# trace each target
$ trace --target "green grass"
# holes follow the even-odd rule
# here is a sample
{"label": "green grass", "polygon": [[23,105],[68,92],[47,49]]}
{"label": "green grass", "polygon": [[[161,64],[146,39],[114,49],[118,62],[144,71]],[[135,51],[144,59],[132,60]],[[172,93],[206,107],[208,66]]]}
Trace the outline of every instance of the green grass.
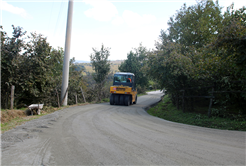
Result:
{"label": "green grass", "polygon": [[153,107],[146,111],[151,115],[164,119],[175,122],[192,125],[204,127],[220,129],[229,130],[235,130],[246,131],[246,121],[232,120],[228,118],[214,117],[208,118],[208,116],[204,114],[191,112],[183,113],[181,109],[179,110],[173,105],[168,97],[168,95],[167,95],[165,96],[164,96],[163,100],[154,107]]}
{"label": "green grass", "polygon": [[5,123],[1,123],[1,132],[4,133],[4,132],[16,127],[17,126],[18,126],[28,121],[39,118],[41,115],[36,115],[34,116],[30,116],[26,119],[21,118],[23,117],[18,117],[13,119],[10,121]]}
{"label": "green grass", "polygon": [[103,104],[105,102],[110,102],[110,98],[106,98],[102,99]]}

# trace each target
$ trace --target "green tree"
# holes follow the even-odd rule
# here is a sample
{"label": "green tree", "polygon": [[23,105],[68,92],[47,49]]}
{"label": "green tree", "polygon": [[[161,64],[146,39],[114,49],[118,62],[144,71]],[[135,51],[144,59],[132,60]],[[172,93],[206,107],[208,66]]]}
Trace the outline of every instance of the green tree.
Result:
{"label": "green tree", "polygon": [[[25,33],[22,28],[13,26],[13,35],[11,38],[7,36],[6,32],[2,31],[2,26],[1,29],[1,71],[2,75],[1,82],[1,106],[4,108],[8,108],[10,95],[10,89],[11,85],[15,85],[15,106],[23,108],[24,104],[29,105],[35,103],[43,103],[46,105],[50,105],[57,106],[57,90],[59,94],[59,92],[61,85],[62,76],[63,60],[64,53],[63,49],[58,47],[58,49],[52,48],[47,41],[47,38],[42,35],[43,34],[32,33],[24,39]],[[75,70],[74,59],[70,62],[70,89],[72,93],[77,93],[81,85],[85,89],[84,82],[82,78],[81,70],[77,71]]]}
{"label": "green tree", "polygon": [[[223,17],[221,13],[221,8],[218,4],[218,1],[215,2],[206,0],[196,2],[198,4],[188,7],[184,4],[181,8],[168,22],[169,27],[166,32],[162,30],[160,36],[160,42],[156,43],[156,50],[148,57],[149,61],[148,68],[149,66],[149,75],[156,78],[160,84],[161,88],[167,88],[171,93],[175,93],[175,90],[187,87],[197,86],[200,82],[196,79],[212,79],[211,74],[206,72],[207,71],[199,70],[202,68],[197,64],[203,64],[209,60],[201,57],[204,55],[206,46],[215,40],[220,32],[223,25],[222,23]],[[205,84],[210,81],[208,80],[202,82]],[[211,56],[211,51],[209,56],[207,53],[207,57]]]}
{"label": "green tree", "polygon": [[140,46],[129,52],[126,60],[119,65],[118,69],[122,72],[130,72],[135,74],[136,83],[137,87],[142,89],[147,87],[148,85],[148,78],[145,69],[147,53],[148,53],[147,48],[141,45],[140,43]]}
{"label": "green tree", "polygon": [[[181,8],[168,22],[169,27],[168,30],[168,39],[170,42],[174,42],[182,45],[182,53],[185,53],[186,48],[190,46],[197,48],[200,48],[212,41],[216,38],[222,27],[222,21],[223,17],[221,13],[221,7],[219,7],[218,1],[214,2],[209,0],[200,0],[197,4],[189,7],[187,7],[185,3]],[[165,37],[166,35],[164,31],[161,31],[161,36]]]}
{"label": "green tree", "polygon": [[26,47],[26,50],[24,54],[24,61],[22,64],[22,68],[23,72],[22,77],[25,81],[23,82],[25,83],[21,85],[23,90],[23,95],[25,95],[26,93],[27,102],[31,100],[34,102],[44,102],[43,100],[48,94],[50,89],[53,86],[51,82],[53,81],[53,76],[52,78],[53,73],[51,69],[50,58],[51,47],[47,41],[47,39],[40,34],[32,33],[31,34],[28,38],[29,40]]}
{"label": "green tree", "polygon": [[[20,66],[23,61],[23,57],[21,55],[21,51],[25,48],[25,44],[23,38],[23,36],[27,33],[20,27],[16,27],[12,24],[13,30],[12,36],[11,38],[7,36],[7,33],[1,30],[1,97],[1,101],[3,108],[8,108],[8,102],[10,91],[11,85],[14,85],[15,87],[16,94],[21,91],[20,85],[22,84],[18,81],[23,78],[21,76],[22,73],[20,69]],[[0,29],[3,29],[1,25]]]}
{"label": "green tree", "polygon": [[93,48],[93,52],[90,56],[90,58],[93,70],[95,70],[95,73],[93,73],[93,78],[95,81],[97,85],[97,89],[98,101],[101,101],[102,92],[102,88],[103,88],[107,77],[110,71],[110,61],[109,63],[108,58],[110,55],[110,48],[104,47],[104,45],[103,44],[100,50]]}
{"label": "green tree", "polygon": [[175,93],[177,89],[181,89],[187,86],[188,83],[190,83],[189,80],[191,72],[191,70],[193,66],[191,59],[189,57],[185,56],[181,53],[180,45],[175,43],[171,43],[166,44],[165,49],[153,52],[152,53],[148,55],[148,65],[147,69],[149,76],[149,77],[158,82],[161,89],[165,88],[166,89],[171,93]]}
{"label": "green tree", "polygon": [[[156,43],[156,48],[148,57],[148,67],[149,75],[158,81],[161,87],[167,89],[169,93],[173,96],[181,89],[192,87],[200,87],[209,86],[213,83],[216,83],[216,90],[229,91],[240,91],[245,90],[245,82],[246,74],[245,65],[246,59],[245,52],[245,37],[246,31],[245,20],[246,16],[245,11],[245,7],[236,11],[232,10],[233,5],[229,8],[226,13],[222,16],[217,0],[215,5],[212,1],[199,1],[197,4],[187,8],[185,4],[175,16],[170,18],[168,31],[161,31],[160,40],[161,41]],[[218,95],[217,100],[222,101],[224,108],[230,105],[236,104],[241,105],[239,110],[245,109],[245,101],[242,97],[246,97],[245,93],[236,93],[234,94]],[[198,89],[195,93],[209,95],[207,90]],[[193,93],[193,90],[186,90],[186,93]]]}
{"label": "green tree", "polygon": [[75,58],[71,58],[73,59],[70,59],[69,78],[69,93],[70,95],[68,97],[69,101],[68,99],[69,104],[75,104],[75,96],[79,96],[81,102],[83,101],[81,92],[82,93],[80,88],[82,88],[85,93],[86,89],[86,83],[85,81],[82,72],[85,70],[77,70],[77,67],[75,63]]}

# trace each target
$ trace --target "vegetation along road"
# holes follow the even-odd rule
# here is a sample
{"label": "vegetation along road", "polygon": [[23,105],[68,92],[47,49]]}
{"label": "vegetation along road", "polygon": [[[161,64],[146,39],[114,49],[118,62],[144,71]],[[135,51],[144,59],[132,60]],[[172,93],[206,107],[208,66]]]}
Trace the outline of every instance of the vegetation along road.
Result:
{"label": "vegetation along road", "polygon": [[130,165],[245,165],[245,132],[211,129],[181,124],[168,121],[148,115],[144,109],[150,105],[159,101],[163,93],[156,91],[144,96],[139,97],[137,105],[127,106],[112,106],[107,103],[73,107],[64,109],[28,122],[2,134],[2,165],[18,164],[25,165]]}

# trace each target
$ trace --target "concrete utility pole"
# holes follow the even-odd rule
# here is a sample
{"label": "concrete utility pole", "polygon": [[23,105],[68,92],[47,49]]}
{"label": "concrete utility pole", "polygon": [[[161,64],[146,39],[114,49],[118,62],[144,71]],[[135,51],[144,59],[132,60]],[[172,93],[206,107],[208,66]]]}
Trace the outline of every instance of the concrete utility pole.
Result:
{"label": "concrete utility pole", "polygon": [[63,105],[67,105],[67,101],[68,93],[67,89],[68,87],[69,73],[69,69],[70,51],[71,37],[72,23],[73,5],[73,0],[69,0],[68,9],[67,23],[66,36],[65,47],[65,51],[63,65],[63,73],[62,82],[61,97],[61,101]]}

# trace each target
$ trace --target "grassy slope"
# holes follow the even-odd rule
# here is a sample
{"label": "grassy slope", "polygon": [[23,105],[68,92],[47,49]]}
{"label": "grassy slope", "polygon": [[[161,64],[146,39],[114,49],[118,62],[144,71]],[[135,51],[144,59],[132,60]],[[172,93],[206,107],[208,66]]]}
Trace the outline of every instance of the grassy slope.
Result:
{"label": "grassy slope", "polygon": [[183,113],[181,109],[179,110],[173,105],[167,95],[166,95],[160,103],[154,107],[149,109],[147,112],[151,115],[156,116],[163,119],[180,123],[194,125],[204,127],[220,129],[231,130],[235,130],[246,131],[246,121],[232,120],[227,118],[215,117],[208,118],[208,116],[203,114],[196,113],[192,113],[186,112],[188,113]]}
{"label": "grassy slope", "polygon": [[[110,68],[111,66],[111,70],[113,73],[118,72],[119,72],[118,67],[121,63],[122,62],[124,61],[122,60],[118,60],[114,61],[110,61],[111,65]],[[82,63],[82,64],[85,68],[86,71],[90,73],[93,73],[94,71],[92,68],[91,63]]]}

